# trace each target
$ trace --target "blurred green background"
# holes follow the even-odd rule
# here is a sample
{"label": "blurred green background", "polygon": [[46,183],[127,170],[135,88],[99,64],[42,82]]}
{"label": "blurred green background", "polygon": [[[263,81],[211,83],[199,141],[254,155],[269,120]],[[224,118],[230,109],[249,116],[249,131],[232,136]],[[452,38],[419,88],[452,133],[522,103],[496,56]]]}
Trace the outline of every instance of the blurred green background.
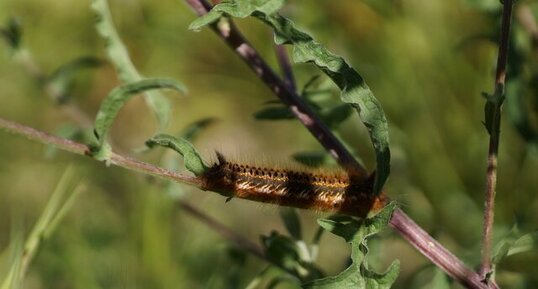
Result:
{"label": "blurred green background", "polygon": [[[385,189],[417,222],[471,266],[479,264],[482,214],[488,135],[482,124],[484,102],[481,92],[492,92],[501,4],[493,0],[425,1],[291,0],[282,12],[347,61],[361,73],[385,109],[389,121],[392,155],[392,173]],[[75,173],[70,186],[84,185],[84,189],[55,231],[41,246],[26,275],[23,288],[245,288],[267,264],[249,255],[246,259],[216,233],[181,210],[175,200],[182,198],[255,242],[273,230],[286,233],[276,207],[239,200],[228,202],[221,196],[187,187],[168,188],[161,181],[64,152],[51,152],[49,148],[0,131],[0,281],[8,274],[16,241],[29,233],[66,168],[72,164]],[[113,19],[137,69],[145,76],[176,78],[189,88],[188,96],[167,92],[174,111],[167,132],[176,135],[192,122],[209,117],[217,120],[197,135],[194,145],[210,163],[216,149],[239,162],[291,166],[293,153],[322,150],[319,144],[297,121],[258,121],[251,116],[276,98],[208,28],[198,33],[186,29],[195,16],[183,1],[110,0]],[[538,46],[516,18],[523,5],[538,17],[538,1],[518,1],[513,26],[508,94],[502,122],[495,233],[498,240],[516,224],[521,234],[536,231],[538,224],[538,156],[536,151],[538,124]],[[81,55],[107,58],[102,39],[96,33],[89,1],[0,0],[0,24],[15,16],[22,25],[22,45],[45,75]],[[77,124],[65,109],[53,102],[9,46],[3,42],[0,48],[0,116],[55,134]],[[141,98],[135,98],[122,109],[110,134],[116,150],[126,152],[139,159],[159,164],[164,150],[140,153],[145,141],[155,133],[158,123]],[[401,261],[401,273],[394,288],[425,288],[433,273],[431,264],[395,233],[388,231],[374,242],[371,262],[381,271],[395,258]],[[113,66],[108,63],[76,74],[69,102],[93,119],[103,97],[119,83]],[[500,264],[497,279],[502,288],[538,288],[537,250],[510,256]],[[319,266],[331,275],[345,268],[349,249],[343,240],[326,233],[320,243]],[[373,153],[365,130],[355,114],[338,129],[340,136],[356,151],[369,169],[374,167]],[[237,24],[271,65],[278,69],[270,30],[254,20],[241,20]],[[322,213],[300,211],[307,240],[317,229],[316,220]],[[293,66],[299,88],[319,72],[305,64]],[[338,94],[333,88],[331,96],[336,103]],[[290,283],[277,288],[296,288]],[[282,274],[276,268],[270,275]],[[328,87],[322,77],[321,86]]]}

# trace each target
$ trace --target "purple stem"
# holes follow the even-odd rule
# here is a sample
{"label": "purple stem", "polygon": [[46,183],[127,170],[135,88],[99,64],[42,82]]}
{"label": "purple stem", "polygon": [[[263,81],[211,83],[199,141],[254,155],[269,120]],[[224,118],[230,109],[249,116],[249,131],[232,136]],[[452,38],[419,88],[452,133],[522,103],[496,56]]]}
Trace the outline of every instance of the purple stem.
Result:
{"label": "purple stem", "polygon": [[[294,114],[338,162],[343,167],[348,170],[360,172],[368,172],[365,168],[361,166],[307,104],[281,79],[271,69],[247,40],[242,35],[231,21],[228,26],[221,26],[214,24],[210,25],[211,29],[225,42],[284,103],[289,106]],[[394,213],[390,223],[393,228],[397,231],[426,257],[454,279],[469,288],[498,288],[494,281],[488,285],[480,282],[481,278],[478,274],[470,269],[460,260],[429,235],[408,216],[398,208]],[[213,7],[206,0],[184,0],[200,16],[205,14]]]}

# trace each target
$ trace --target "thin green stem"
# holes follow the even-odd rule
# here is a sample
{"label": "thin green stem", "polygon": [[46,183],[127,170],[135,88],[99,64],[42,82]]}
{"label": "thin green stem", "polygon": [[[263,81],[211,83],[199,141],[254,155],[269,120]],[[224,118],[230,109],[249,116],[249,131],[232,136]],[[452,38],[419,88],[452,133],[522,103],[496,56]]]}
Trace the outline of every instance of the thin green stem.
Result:
{"label": "thin green stem", "polygon": [[494,220],[494,215],[495,199],[497,179],[497,169],[500,133],[501,109],[504,97],[504,91],[506,75],[507,56],[508,52],[509,36],[513,4],[513,0],[504,0],[502,18],[497,64],[494,86],[495,91],[492,97],[494,99],[488,101],[486,105],[486,124],[490,123],[488,130],[490,135],[487,165],[487,177],[485,199],[484,217],[482,247],[482,259],[480,273],[484,283],[489,283],[495,280],[490,280],[492,268],[491,260],[492,242],[492,232]]}

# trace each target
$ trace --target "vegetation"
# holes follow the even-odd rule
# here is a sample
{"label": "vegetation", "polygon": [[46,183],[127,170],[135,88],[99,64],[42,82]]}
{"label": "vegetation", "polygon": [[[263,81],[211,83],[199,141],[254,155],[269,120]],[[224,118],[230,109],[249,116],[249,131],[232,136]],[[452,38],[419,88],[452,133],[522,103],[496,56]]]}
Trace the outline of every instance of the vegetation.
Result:
{"label": "vegetation", "polygon": [[[0,34],[2,41],[0,63],[0,172],[0,288],[527,288],[538,288],[536,199],[538,160],[538,2],[505,0],[415,1],[321,1],[245,0],[223,1],[212,9],[206,1],[132,1],[92,0],[87,6],[75,1],[0,1]],[[373,209],[368,216],[333,215],[241,200],[228,191],[205,192],[204,173],[217,161],[216,150],[235,162],[291,169],[351,172],[363,176],[375,170],[368,196],[387,205],[384,209]]]}

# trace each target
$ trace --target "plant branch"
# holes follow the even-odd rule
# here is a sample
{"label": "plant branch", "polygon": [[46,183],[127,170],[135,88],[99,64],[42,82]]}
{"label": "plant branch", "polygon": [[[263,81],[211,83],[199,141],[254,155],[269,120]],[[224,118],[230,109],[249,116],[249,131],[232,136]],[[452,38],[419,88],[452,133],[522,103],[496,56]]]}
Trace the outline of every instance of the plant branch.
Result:
{"label": "plant branch", "polygon": [[253,255],[263,260],[267,260],[267,257],[264,251],[256,244],[243,236],[238,234],[221,223],[214,219],[208,216],[204,213],[199,210],[186,202],[183,201],[179,203],[179,205],[183,211],[190,213],[189,214],[197,219],[228,240],[234,243],[239,247],[247,251]]}
{"label": "plant branch", "polygon": [[[243,36],[230,20],[225,24],[211,24],[210,27],[253,71],[273,92],[285,104],[290,107],[291,111],[299,120],[311,133],[327,150],[337,161],[344,169],[367,175],[367,170],[361,165],[357,161],[353,156],[341,143],[301,97],[286,84],[268,65],[254,48]],[[204,15],[211,9],[211,5],[207,1],[193,0],[185,0],[198,15]]]}
{"label": "plant branch", "polygon": [[[46,95],[55,103],[59,105],[62,112],[72,119],[81,127],[86,129],[93,128],[93,123],[90,117],[74,103],[60,103],[56,101],[64,97],[48,83],[46,76],[41,68],[34,59],[30,51],[25,49],[19,51],[16,57],[17,61],[43,90]],[[265,253],[261,247],[242,236],[183,200],[179,200],[179,205],[185,212],[214,230],[223,237],[248,252],[261,259],[266,259]],[[87,147],[80,146],[76,143],[57,138],[50,138],[45,134],[0,118],[0,125],[9,131],[14,132],[18,129],[24,135],[33,140],[40,136],[51,141],[51,145],[57,145],[63,143],[59,148],[66,148],[70,147],[74,150],[67,150],[79,154],[85,154],[89,151]],[[163,171],[157,167],[145,166],[138,162],[133,163],[122,159],[121,155],[115,155],[119,163],[130,163],[137,167],[144,167],[155,172],[154,176]],[[172,181],[180,181],[179,175],[168,174],[172,177]],[[23,259],[23,264],[28,265],[30,258]],[[122,155],[127,153],[120,149]],[[147,172],[138,170],[146,174]]]}
{"label": "plant branch", "polygon": [[292,91],[296,92],[297,91],[296,84],[291,65],[290,60],[288,54],[284,45],[279,45],[275,44],[275,50],[278,62],[282,72],[285,81]]}
{"label": "plant branch", "polygon": [[[56,148],[80,155],[89,155],[90,149],[87,145],[54,136],[24,125],[1,118],[0,119],[0,128],[6,131],[26,137],[30,140],[45,144],[53,145]],[[124,156],[114,153],[112,153],[110,160],[111,164],[134,171],[163,178],[169,180],[199,187],[201,183],[196,177],[175,173],[159,167]]]}
{"label": "plant branch", "polygon": [[[356,171],[366,172],[365,168],[360,165],[351,154],[300,97],[282,80],[276,75],[247,40],[242,35],[230,20],[226,25],[211,24],[211,28],[254,72],[291,110],[300,121],[338,162],[344,168]],[[394,212],[390,224],[398,232],[425,256],[454,279],[470,288],[499,288],[493,281],[489,285],[480,282],[480,276],[469,268],[460,260],[429,235],[408,216],[402,210],[398,209]],[[199,16],[206,14],[212,7],[206,0],[184,0]]]}
{"label": "plant branch", "polygon": [[509,36],[513,4],[513,0],[504,0],[502,18],[497,64],[494,86],[495,93],[488,98],[486,105],[486,125],[490,135],[487,165],[487,174],[484,215],[482,250],[482,259],[480,273],[484,283],[489,283],[492,269],[491,259],[492,241],[492,233],[494,218],[494,210],[496,189],[497,177],[497,159],[499,147],[501,108],[504,98],[504,94]]}

